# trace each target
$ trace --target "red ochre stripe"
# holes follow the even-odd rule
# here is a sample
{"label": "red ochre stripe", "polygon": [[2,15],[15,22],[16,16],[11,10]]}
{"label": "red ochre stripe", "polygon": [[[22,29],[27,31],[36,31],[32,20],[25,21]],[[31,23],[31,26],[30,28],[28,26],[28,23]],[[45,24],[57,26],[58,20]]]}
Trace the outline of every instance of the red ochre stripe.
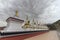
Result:
{"label": "red ochre stripe", "polygon": [[47,32],[34,32],[36,33],[27,34],[16,36],[8,37],[4,38],[0,38],[0,40],[23,40],[27,38],[33,37],[39,35],[46,33]]}

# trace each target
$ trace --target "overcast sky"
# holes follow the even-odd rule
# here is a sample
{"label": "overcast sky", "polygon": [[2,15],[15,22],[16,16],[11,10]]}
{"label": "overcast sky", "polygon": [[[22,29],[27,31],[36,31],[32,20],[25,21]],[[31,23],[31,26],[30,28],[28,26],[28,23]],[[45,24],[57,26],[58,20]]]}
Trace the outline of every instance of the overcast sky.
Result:
{"label": "overcast sky", "polygon": [[[30,20],[34,18],[37,20],[37,18],[39,22],[45,24],[52,23],[60,19],[60,14],[59,16],[60,12],[60,0],[0,0],[0,22],[1,20],[5,21],[7,18],[12,16],[13,18],[15,14],[15,11],[18,10],[19,14],[19,18],[25,20],[26,16],[27,15],[28,15]],[[2,20],[2,18],[3,18],[3,19]]]}

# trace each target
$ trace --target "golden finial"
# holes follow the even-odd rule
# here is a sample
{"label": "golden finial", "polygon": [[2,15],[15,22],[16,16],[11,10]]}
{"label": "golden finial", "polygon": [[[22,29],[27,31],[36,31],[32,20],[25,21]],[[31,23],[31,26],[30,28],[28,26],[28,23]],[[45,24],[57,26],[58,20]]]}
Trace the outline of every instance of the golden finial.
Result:
{"label": "golden finial", "polygon": [[28,15],[26,15],[26,21],[23,27],[21,28],[29,28],[30,26],[30,20],[28,20]]}
{"label": "golden finial", "polygon": [[16,10],[16,12],[15,16],[19,17],[18,16],[18,10]]}

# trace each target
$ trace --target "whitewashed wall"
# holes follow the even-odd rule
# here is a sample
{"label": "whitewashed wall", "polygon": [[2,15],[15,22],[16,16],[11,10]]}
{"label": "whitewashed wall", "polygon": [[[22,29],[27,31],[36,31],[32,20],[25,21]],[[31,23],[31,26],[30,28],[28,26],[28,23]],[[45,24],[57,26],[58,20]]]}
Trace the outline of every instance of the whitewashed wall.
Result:
{"label": "whitewashed wall", "polygon": [[12,18],[15,14],[15,11],[18,10],[19,11],[19,15],[20,19],[21,19],[25,20],[26,16],[27,15],[28,15],[30,20],[34,17],[36,20],[37,18],[39,22],[43,24],[53,23],[54,22],[60,19],[60,14],[59,16],[60,12],[60,0],[0,0],[0,22],[1,20],[5,21],[8,17],[12,16]]}

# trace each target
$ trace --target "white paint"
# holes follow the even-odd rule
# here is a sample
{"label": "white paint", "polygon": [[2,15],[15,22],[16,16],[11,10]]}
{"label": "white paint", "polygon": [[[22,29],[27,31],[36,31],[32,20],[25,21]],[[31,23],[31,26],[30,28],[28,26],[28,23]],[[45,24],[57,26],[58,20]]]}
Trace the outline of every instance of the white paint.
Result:
{"label": "white paint", "polygon": [[7,26],[7,22],[5,21],[0,21],[0,27],[6,27]]}

